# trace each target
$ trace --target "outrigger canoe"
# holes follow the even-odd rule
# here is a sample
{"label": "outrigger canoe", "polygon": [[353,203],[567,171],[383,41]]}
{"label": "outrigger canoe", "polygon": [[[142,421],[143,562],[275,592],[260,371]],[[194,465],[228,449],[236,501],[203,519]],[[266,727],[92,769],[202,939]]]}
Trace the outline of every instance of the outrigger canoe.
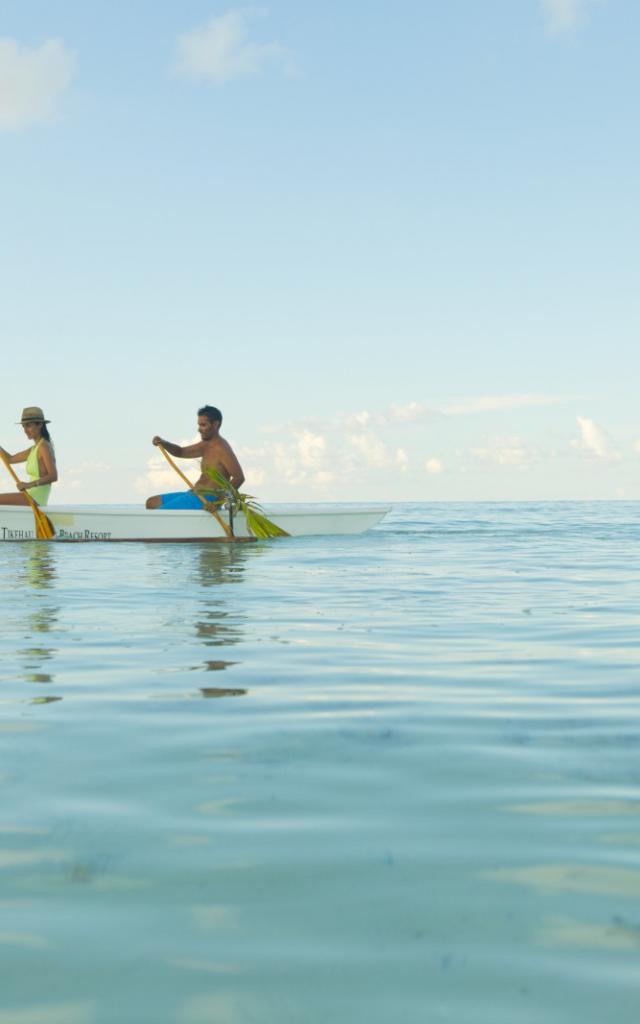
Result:
{"label": "outrigger canoe", "polygon": [[[69,542],[143,541],[150,542],[211,542],[228,540],[225,531],[212,515],[204,510],[150,510],[129,506],[49,506],[44,509],[55,530],[53,541]],[[389,510],[388,506],[325,505],[321,506],[281,506],[265,510],[265,514],[292,537],[355,534],[362,533],[379,523]],[[0,542],[31,541],[36,539],[33,511],[28,507],[0,506]],[[232,521],[233,537],[239,541],[252,539],[243,514],[235,513]],[[229,512],[221,509],[220,514],[229,526]]]}

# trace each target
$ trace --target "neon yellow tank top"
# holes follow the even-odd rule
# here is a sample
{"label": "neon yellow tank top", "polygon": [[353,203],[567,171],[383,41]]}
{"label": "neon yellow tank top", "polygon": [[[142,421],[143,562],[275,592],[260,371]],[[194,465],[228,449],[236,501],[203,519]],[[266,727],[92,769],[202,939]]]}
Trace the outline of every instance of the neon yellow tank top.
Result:
{"label": "neon yellow tank top", "polygon": [[[38,462],[37,451],[41,441],[39,441],[30,451],[26,461],[26,471],[31,480],[35,480],[41,476]],[[51,483],[33,488],[29,488],[28,492],[35,501],[40,505],[46,505],[51,491]]]}

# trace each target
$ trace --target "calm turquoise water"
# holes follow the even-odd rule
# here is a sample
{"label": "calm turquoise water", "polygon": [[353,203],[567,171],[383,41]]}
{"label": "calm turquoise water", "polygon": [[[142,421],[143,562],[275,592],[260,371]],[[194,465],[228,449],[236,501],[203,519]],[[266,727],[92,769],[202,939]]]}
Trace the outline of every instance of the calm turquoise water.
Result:
{"label": "calm turquoise water", "polygon": [[640,1014],[640,505],[631,503],[397,505],[381,527],[361,537],[290,540],[252,545],[0,545],[0,1024],[165,1024],[396,1024],[603,1024],[636,1024]]}

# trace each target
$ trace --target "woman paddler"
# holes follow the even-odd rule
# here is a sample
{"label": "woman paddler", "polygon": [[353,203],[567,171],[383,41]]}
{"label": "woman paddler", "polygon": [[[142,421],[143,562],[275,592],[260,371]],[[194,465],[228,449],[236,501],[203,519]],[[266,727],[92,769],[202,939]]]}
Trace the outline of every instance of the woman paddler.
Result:
{"label": "woman paddler", "polygon": [[0,494],[0,505],[29,505],[28,499],[23,492],[27,491],[40,507],[47,504],[52,485],[58,478],[54,451],[47,425],[50,421],[45,419],[42,408],[33,406],[24,408],[20,422],[28,439],[33,442],[32,446],[18,453],[11,455],[0,447],[0,452],[5,460],[12,464],[26,463],[25,467],[29,480],[18,482],[18,492]]}

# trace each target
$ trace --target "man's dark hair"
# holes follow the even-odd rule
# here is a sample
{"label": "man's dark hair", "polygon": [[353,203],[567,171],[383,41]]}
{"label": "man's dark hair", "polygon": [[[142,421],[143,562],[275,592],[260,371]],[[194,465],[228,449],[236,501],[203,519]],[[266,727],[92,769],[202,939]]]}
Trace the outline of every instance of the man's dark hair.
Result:
{"label": "man's dark hair", "polygon": [[217,422],[222,423],[222,415],[219,409],[210,405],[206,405],[198,409],[197,416],[204,416],[211,422]]}

